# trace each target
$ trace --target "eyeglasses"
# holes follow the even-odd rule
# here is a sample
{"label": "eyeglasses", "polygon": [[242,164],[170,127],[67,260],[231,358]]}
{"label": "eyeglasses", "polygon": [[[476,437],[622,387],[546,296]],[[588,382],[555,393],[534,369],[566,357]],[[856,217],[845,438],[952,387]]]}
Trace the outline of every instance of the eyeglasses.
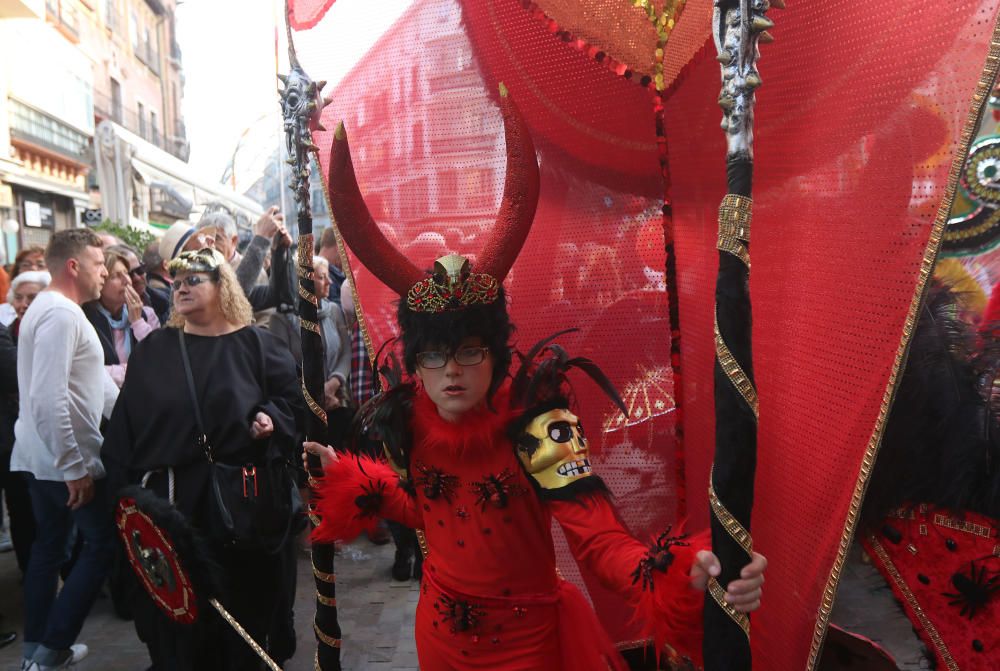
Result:
{"label": "eyeglasses", "polygon": [[199,275],[190,275],[182,279],[173,280],[172,284],[173,290],[178,291],[184,284],[192,288],[204,283],[213,281],[211,278]]}
{"label": "eyeglasses", "polygon": [[462,347],[452,354],[444,351],[429,351],[421,352],[416,355],[416,361],[419,366],[425,369],[438,369],[444,367],[450,359],[454,359],[456,363],[462,366],[473,366],[482,363],[489,351],[489,347]]}
{"label": "eyeglasses", "polygon": [[146,274],[146,268],[143,264],[129,270],[129,275],[134,276],[142,276]]}

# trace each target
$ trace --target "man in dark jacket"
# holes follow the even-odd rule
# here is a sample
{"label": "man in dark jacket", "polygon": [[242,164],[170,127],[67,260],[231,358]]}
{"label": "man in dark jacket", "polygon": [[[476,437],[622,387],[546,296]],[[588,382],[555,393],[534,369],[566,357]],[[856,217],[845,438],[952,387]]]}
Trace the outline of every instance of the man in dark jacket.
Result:
{"label": "man in dark jacket", "polygon": [[[14,426],[17,416],[17,398],[18,394],[16,346],[9,330],[0,325],[0,490],[4,494],[10,520],[10,532],[18,565],[23,574],[27,566],[29,551],[34,538],[34,521],[31,509],[30,495],[22,473],[10,472],[10,458],[14,440]],[[0,648],[16,640],[16,632],[2,631],[0,635]]]}

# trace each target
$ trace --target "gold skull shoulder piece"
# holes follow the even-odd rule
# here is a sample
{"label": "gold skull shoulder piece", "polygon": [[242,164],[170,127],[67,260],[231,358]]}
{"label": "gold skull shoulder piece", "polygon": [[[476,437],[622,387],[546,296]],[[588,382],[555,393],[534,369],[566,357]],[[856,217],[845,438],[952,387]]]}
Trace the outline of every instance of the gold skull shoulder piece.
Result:
{"label": "gold skull shoulder piece", "polygon": [[518,456],[526,470],[543,490],[559,489],[593,476],[588,444],[578,417],[566,409],[558,408],[535,417],[526,428],[517,448]]}

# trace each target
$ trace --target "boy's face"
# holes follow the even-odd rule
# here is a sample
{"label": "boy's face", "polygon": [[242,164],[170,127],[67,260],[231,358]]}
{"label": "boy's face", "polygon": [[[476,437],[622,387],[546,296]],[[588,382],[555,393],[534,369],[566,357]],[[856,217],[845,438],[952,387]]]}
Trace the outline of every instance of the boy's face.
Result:
{"label": "boy's face", "polygon": [[[421,357],[430,353],[436,348],[419,354],[415,375],[421,380],[428,395],[437,407],[440,416],[450,422],[457,422],[464,413],[480,406],[484,402],[492,380],[494,362],[488,350],[483,351],[484,347],[482,339],[478,337],[471,337],[463,339],[456,352],[448,352],[442,347],[437,349],[447,357],[444,366],[429,368],[421,364],[421,359],[426,358],[428,364],[433,365],[440,356]],[[478,363],[462,365],[458,361],[469,362],[479,359]]]}

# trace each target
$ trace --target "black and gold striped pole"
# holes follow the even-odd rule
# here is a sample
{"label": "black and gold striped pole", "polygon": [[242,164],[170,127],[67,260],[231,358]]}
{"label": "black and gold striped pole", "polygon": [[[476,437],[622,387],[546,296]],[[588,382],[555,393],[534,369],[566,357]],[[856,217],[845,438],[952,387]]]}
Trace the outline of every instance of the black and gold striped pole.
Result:
{"label": "black and gold striped pole", "polygon": [[752,667],[749,617],[733,609],[723,600],[728,583],[739,578],[741,569],[752,560],[753,551],[750,524],[754,493],[758,405],[752,366],[749,244],[752,202],[754,92],[762,83],[757,69],[758,43],[773,40],[767,30],[775,24],[765,14],[770,7],[784,8],[784,0],[714,0],[713,32],[722,72],[722,89],[718,103],[723,111],[722,129],[726,132],[728,192],[720,205],[718,234],[719,266],[716,285],[714,335],[716,352],[715,375],[716,445],[709,488],[713,550],[722,563],[722,574],[709,582],[705,611],[704,661],[706,671],[749,671]]}
{"label": "black and gold striped pole", "polygon": [[[297,210],[298,240],[297,268],[298,274],[298,314],[300,318],[302,349],[302,392],[310,410],[305,425],[305,439],[325,443],[327,438],[327,416],[324,410],[324,348],[318,323],[319,300],[316,295],[313,274],[313,255],[314,243],[310,185],[311,161],[318,148],[312,141],[313,129],[322,129],[319,120],[324,103],[319,95],[326,82],[313,82],[298,63],[293,44],[286,3],[286,24],[288,31],[290,70],[289,75],[278,75],[283,87],[279,90],[291,178],[289,186],[293,192]],[[317,643],[314,668],[323,671],[340,671],[341,632],[337,616],[334,562],[334,545],[313,543],[310,551],[316,588],[316,611],[313,628]],[[316,455],[309,455],[309,483],[322,475],[322,467]],[[310,514],[313,523],[318,521]]]}

